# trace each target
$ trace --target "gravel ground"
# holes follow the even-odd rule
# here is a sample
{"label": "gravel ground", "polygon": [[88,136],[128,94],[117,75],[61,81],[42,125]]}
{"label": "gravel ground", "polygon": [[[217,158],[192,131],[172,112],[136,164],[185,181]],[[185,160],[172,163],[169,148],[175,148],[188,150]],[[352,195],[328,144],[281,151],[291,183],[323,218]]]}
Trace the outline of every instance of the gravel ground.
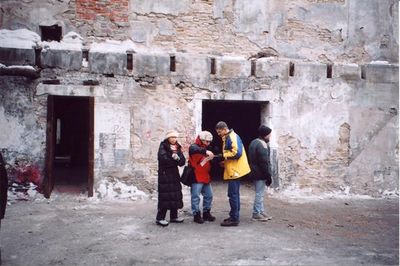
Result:
{"label": "gravel ground", "polygon": [[56,194],[49,200],[43,199],[15,202],[7,207],[6,216],[1,225],[1,240],[3,265],[194,265],[399,265],[399,198],[373,199],[358,199],[354,198],[299,200],[284,198],[275,194],[267,196],[265,203],[272,220],[267,222],[258,222],[250,220],[254,191],[250,185],[241,185],[241,221],[238,227],[222,227],[218,224],[228,216],[229,207],[226,195],[227,184],[216,182],[213,186],[214,192],[213,213],[218,220],[200,225],[193,222],[190,212],[190,199],[186,187],[184,200],[185,206],[179,213],[185,218],[184,224],[171,224],[167,227],[163,228],[154,224],[157,201],[153,199],[130,201],[100,201],[76,195]]}

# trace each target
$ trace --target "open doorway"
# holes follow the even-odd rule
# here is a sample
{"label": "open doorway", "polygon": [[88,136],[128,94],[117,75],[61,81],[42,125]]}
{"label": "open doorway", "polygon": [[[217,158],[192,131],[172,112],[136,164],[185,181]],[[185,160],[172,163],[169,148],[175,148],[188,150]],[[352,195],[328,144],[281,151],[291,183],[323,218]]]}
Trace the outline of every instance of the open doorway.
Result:
{"label": "open doorway", "polygon": [[[225,121],[230,129],[233,129],[241,138],[245,147],[246,152],[248,151],[248,147],[251,141],[258,136],[258,128],[263,120],[262,118],[262,114],[266,108],[267,102],[245,101],[210,100],[205,100],[202,104],[202,130],[210,131],[214,137],[210,147],[214,153],[218,154],[221,153],[222,143],[221,139],[215,134],[215,126],[218,121]],[[223,173],[223,169],[213,164],[212,171],[213,178],[217,180],[222,180]]]}
{"label": "open doorway", "polygon": [[58,192],[77,193],[75,194],[88,193],[88,196],[92,196],[93,184],[93,115],[94,102],[93,98],[87,97],[53,96],[49,96],[48,101],[48,116],[46,169],[45,196],[49,197],[54,187]]}

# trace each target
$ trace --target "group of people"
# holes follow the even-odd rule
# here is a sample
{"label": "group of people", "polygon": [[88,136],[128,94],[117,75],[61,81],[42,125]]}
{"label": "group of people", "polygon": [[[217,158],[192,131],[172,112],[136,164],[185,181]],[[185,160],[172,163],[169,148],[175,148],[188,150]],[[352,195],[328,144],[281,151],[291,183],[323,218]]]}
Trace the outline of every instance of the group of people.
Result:
{"label": "group of people", "polygon": [[[211,184],[211,161],[217,161],[220,166],[224,168],[223,179],[228,182],[228,195],[230,207],[229,217],[221,221],[221,226],[238,226],[240,213],[240,179],[244,176],[249,174],[255,185],[255,195],[252,220],[266,221],[272,218],[265,213],[264,204],[264,189],[271,184],[270,153],[268,144],[272,130],[268,126],[261,125],[258,130],[259,136],[250,143],[247,156],[243,143],[239,135],[235,133],[233,129],[229,129],[226,122],[221,121],[216,124],[215,131],[222,140],[222,150],[220,154],[215,154],[209,148],[214,136],[208,131],[200,132],[195,141],[189,148],[189,158],[188,162],[194,169],[195,181],[191,186],[191,208],[194,222],[201,224],[207,221],[212,222],[217,219],[211,214],[213,195]],[[185,220],[178,216],[178,209],[183,208],[183,197],[178,166],[184,166],[186,162],[181,146],[177,141],[179,132],[172,130],[167,132],[165,139],[161,142],[158,152],[158,210],[156,218],[156,225],[166,226],[170,223],[181,223]],[[170,221],[166,221],[166,214],[170,209]],[[203,198],[202,214],[200,208],[201,194]]]}

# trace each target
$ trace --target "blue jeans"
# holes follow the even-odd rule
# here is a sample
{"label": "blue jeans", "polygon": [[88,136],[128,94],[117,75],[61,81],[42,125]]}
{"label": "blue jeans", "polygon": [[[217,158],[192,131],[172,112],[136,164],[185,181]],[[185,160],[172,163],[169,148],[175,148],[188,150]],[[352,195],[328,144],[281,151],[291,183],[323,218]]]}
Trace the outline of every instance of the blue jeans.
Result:
{"label": "blue jeans", "polygon": [[200,206],[199,208],[200,202],[200,194],[204,195],[203,196],[203,212],[210,211],[211,209],[212,202],[213,198],[213,194],[211,184],[195,183],[194,182],[191,186],[191,206],[193,215],[200,212]]}
{"label": "blue jeans", "polygon": [[231,209],[229,213],[230,219],[233,221],[239,221],[240,203],[240,181],[237,179],[233,180],[228,181],[228,196]]}
{"label": "blue jeans", "polygon": [[253,208],[253,214],[259,214],[264,213],[264,194],[266,185],[265,180],[256,180],[254,181],[255,189],[255,196]]}

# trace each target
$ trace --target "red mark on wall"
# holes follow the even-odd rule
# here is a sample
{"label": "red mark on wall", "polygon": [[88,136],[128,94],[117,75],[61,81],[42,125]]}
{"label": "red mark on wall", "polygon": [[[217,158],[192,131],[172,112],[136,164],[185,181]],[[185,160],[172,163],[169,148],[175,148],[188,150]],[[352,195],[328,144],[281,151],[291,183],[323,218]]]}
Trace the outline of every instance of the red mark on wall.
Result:
{"label": "red mark on wall", "polygon": [[15,183],[20,184],[27,184],[32,183],[37,186],[36,190],[41,193],[40,188],[42,187],[42,183],[41,172],[38,166],[30,164],[25,164],[27,165],[16,165],[9,170],[11,175],[10,175],[13,179]]}
{"label": "red mark on wall", "polygon": [[38,167],[31,165],[27,165],[16,169],[17,173],[16,180],[17,182],[22,183],[31,182],[36,185],[39,186],[41,185],[40,171],[38,168]]}

